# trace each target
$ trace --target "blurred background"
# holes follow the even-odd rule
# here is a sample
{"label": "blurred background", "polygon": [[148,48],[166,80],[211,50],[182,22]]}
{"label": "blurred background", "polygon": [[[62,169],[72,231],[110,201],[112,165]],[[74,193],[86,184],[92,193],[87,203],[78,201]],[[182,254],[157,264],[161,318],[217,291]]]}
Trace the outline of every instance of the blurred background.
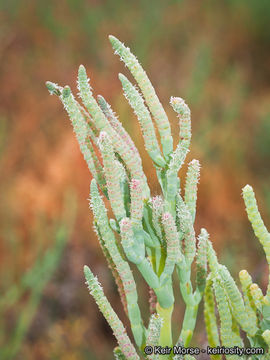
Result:
{"label": "blurred background", "polygon": [[[107,35],[113,34],[125,43],[135,53],[147,72],[170,118],[176,145],[178,137],[178,122],[168,103],[171,95],[183,97],[191,108],[193,136],[188,162],[196,157],[202,164],[195,228],[205,227],[209,232],[221,262],[227,265],[236,279],[241,269],[246,268],[265,290],[267,279],[267,270],[262,248],[255,238],[245,213],[241,190],[247,182],[254,187],[261,212],[266,224],[270,227],[270,1],[240,0],[207,1],[168,0],[128,1],[124,0],[8,1],[0,0],[0,6],[0,175],[0,349],[1,359],[27,359],[104,360],[111,359],[115,341],[109,328],[86,289],[82,271],[83,265],[87,263],[99,278],[110,301],[127,327],[128,323],[120,304],[117,291],[92,229],[92,216],[88,206],[90,175],[77,145],[69,120],[58,99],[48,94],[44,82],[48,80],[64,85],[69,84],[76,94],[77,69],[81,63],[86,66],[95,95],[101,94],[110,102],[138,146],[143,158],[145,173],[149,177],[153,194],[157,194],[158,188],[151,163],[145,151],[136,119],[122,94],[117,72],[124,72],[131,79],[125,67],[113,53]],[[176,287],[176,297],[179,304],[175,311],[175,337],[178,336],[183,314],[183,307]],[[202,317],[199,317],[193,344],[202,345],[206,341]],[[143,295],[146,291],[143,281],[136,275]],[[141,305],[147,315],[148,301],[141,301]],[[184,181],[186,166],[180,176]]]}

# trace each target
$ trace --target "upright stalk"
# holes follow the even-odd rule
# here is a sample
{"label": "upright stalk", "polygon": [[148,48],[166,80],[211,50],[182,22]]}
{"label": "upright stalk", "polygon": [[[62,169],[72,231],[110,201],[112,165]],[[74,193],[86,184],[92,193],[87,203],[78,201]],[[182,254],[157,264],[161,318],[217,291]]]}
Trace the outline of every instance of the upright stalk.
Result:
{"label": "upright stalk", "polygon": [[193,335],[194,330],[196,323],[197,313],[198,309],[198,305],[196,304],[187,304],[186,306],[184,318],[180,335],[180,337],[182,340],[185,347],[188,347],[189,344]]}
{"label": "upright stalk", "polygon": [[[86,266],[85,273],[90,292],[112,328],[120,346],[113,351],[116,359],[139,359],[140,355],[150,360],[171,359],[174,354],[160,355],[156,353],[148,354],[154,346],[159,346],[167,350],[173,348],[172,325],[172,314],[174,306],[173,275],[176,267],[182,295],[187,306],[181,333],[186,347],[190,342],[196,322],[198,305],[205,287],[206,267],[205,241],[207,234],[205,230],[201,232],[201,241],[196,242],[196,237],[193,225],[196,211],[197,187],[199,176],[199,162],[195,159],[189,164],[183,197],[178,174],[188,154],[191,137],[191,119],[189,106],[180,97],[172,97],[170,103],[179,120],[179,142],[174,150],[170,122],[148,77],[136,58],[127,47],[114,37],[109,36],[114,51],[125,64],[137,82],[138,88],[123,75],[119,75],[125,96],[139,121],[146,150],[152,160],[161,188],[161,195],[152,196],[143,169],[141,157],[132,140],[105,99],[98,95],[98,102],[94,97],[85,68],[81,65],[78,72],[78,90],[84,107],[77,101],[68,86],[62,87],[47,81],[47,86],[50,93],[59,96],[69,116],[81,150],[93,178],[91,182],[90,205],[94,215],[94,224],[102,250],[115,279],[124,308],[129,321],[136,347],[132,345],[132,341],[125,332],[123,325],[115,313],[93,273]],[[137,288],[130,264],[140,273],[150,289],[150,307],[151,317],[146,328],[139,308]],[[196,260],[196,291],[193,293],[190,275],[192,263]],[[110,201],[110,218],[109,218],[102,194]],[[148,345],[147,353],[143,353]]]}
{"label": "upright stalk", "polygon": [[[171,322],[172,314],[174,307],[174,305],[168,308],[162,308],[158,302],[156,308],[158,314],[162,319],[162,324],[160,333],[159,344],[160,346],[164,347],[169,346],[167,347],[172,347],[173,345],[172,337]],[[168,355],[161,355],[160,358],[163,359],[168,359],[171,357]]]}

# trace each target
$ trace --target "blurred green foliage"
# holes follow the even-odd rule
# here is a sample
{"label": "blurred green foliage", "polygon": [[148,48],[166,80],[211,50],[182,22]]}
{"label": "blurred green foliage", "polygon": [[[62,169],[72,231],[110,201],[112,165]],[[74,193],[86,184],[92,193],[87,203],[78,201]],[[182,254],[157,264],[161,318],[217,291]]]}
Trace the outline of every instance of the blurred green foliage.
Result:
{"label": "blurred green foliage", "polygon": [[[45,221],[38,220],[39,223],[32,235],[33,237],[32,242],[36,241],[45,230],[44,238],[53,238],[53,244],[44,252],[46,244],[42,243],[33,264],[22,275],[17,273],[11,267],[11,272],[0,282],[0,286],[2,295],[0,301],[0,358],[4,360],[13,360],[18,353],[35,315],[38,309],[44,289],[59,265],[67,241],[70,237],[74,222],[74,216],[76,212],[76,203],[73,195],[70,193],[67,200],[65,212],[62,219],[57,221],[52,225]],[[14,252],[11,257],[14,265],[16,262],[15,256],[20,257],[20,253],[16,251],[22,239],[16,237],[12,242],[11,250]],[[71,210],[67,211],[67,204]],[[7,234],[7,240],[9,240],[9,234]]]}
{"label": "blurred green foliage", "polygon": [[[34,230],[36,214],[44,213],[49,222],[58,218],[61,201],[67,188],[76,187],[78,194],[78,219],[71,241],[73,247],[64,268],[64,276],[55,279],[58,290],[66,282],[74,291],[66,311],[60,316],[54,300],[48,304],[41,303],[41,312],[47,311],[49,306],[54,308],[50,315],[50,326],[33,338],[34,330],[30,327],[18,355],[20,359],[111,359],[110,348],[111,334],[91,307],[87,293],[82,285],[81,268],[87,262],[107,279],[108,275],[102,256],[97,248],[95,235],[89,231],[88,189],[90,177],[73,139],[68,121],[59,105],[48,96],[44,84],[46,80],[53,79],[62,84],[71,83],[80,62],[85,65],[95,88],[111,103],[125,127],[130,132],[143,155],[142,143],[135,137],[138,130],[135,119],[122,95],[117,73],[124,68],[112,54],[107,38],[110,33],[124,41],[138,57],[149,76],[171,120],[174,135],[178,134],[177,122],[168,104],[171,95],[184,97],[192,111],[193,135],[191,149],[192,157],[200,159],[202,170],[196,228],[207,227],[217,252],[224,253],[224,262],[233,274],[239,269],[237,256],[241,254],[240,262],[251,272],[259,272],[257,278],[266,284],[264,265],[245,216],[240,196],[241,189],[247,182],[254,186],[264,219],[270,216],[269,164],[270,42],[270,1],[236,0],[223,1],[169,0],[130,1],[122,0],[70,0],[66,1],[16,0],[0,1],[0,162],[1,172],[0,189],[2,197],[0,204],[0,256],[1,288],[6,290],[14,282],[19,285],[26,268],[34,265],[44,249],[46,221]],[[117,309],[118,299],[109,279],[105,290]],[[152,189],[157,189],[152,170],[147,160],[144,165]],[[204,343],[205,337],[198,322],[197,344]],[[20,306],[26,305],[31,297],[29,289]],[[177,316],[183,312],[179,307]],[[12,325],[9,334],[15,329]]]}

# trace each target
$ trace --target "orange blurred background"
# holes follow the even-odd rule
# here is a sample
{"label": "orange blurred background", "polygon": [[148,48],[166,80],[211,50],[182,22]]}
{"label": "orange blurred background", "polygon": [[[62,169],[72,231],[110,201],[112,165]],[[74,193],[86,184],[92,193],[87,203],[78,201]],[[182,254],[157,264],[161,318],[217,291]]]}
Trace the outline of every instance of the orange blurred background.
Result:
{"label": "orange blurred background", "polygon": [[[261,212],[266,224],[270,226],[270,167],[270,4],[268,0],[256,1],[172,1],[153,0],[143,1],[84,1],[80,0],[56,1],[0,1],[0,164],[1,168],[0,183],[1,198],[0,207],[0,290],[4,295],[12,285],[20,286],[20,278],[55,241],[54,223],[60,222],[63,212],[77,208],[73,215],[74,225],[53,275],[45,286],[31,322],[22,337],[14,359],[111,359],[115,341],[109,328],[87,291],[82,272],[83,265],[87,263],[99,278],[110,301],[128,328],[128,323],[121,307],[116,289],[92,229],[92,216],[88,206],[90,175],[77,145],[69,120],[58,99],[49,95],[45,85],[47,79],[62,85],[69,84],[76,94],[76,77],[78,66],[82,63],[87,69],[95,95],[102,94],[112,106],[133,138],[142,155],[145,172],[149,178],[154,195],[158,188],[151,163],[144,149],[137,121],[121,91],[118,72],[123,72],[131,78],[125,67],[113,53],[107,36],[112,33],[132,49],[147,72],[170,118],[176,145],[178,137],[178,122],[169,105],[170,95],[183,97],[191,108],[193,136],[188,161],[198,158],[202,165],[195,228],[205,227],[209,232],[221,262],[226,264],[235,277],[242,268],[247,268],[255,281],[266,287],[266,265],[261,248],[252,231],[245,212],[240,190],[247,182],[254,187]],[[27,303],[29,294],[27,289],[21,299],[5,313],[8,318],[0,322],[0,347],[12,344],[16,332],[17,320]],[[193,343],[201,344],[206,340],[201,317]],[[175,326],[179,330],[183,309],[181,305],[176,311],[179,321]],[[73,193],[75,201],[66,201],[66,193]],[[186,167],[179,174],[184,181]],[[142,307],[147,309],[147,299]]]}

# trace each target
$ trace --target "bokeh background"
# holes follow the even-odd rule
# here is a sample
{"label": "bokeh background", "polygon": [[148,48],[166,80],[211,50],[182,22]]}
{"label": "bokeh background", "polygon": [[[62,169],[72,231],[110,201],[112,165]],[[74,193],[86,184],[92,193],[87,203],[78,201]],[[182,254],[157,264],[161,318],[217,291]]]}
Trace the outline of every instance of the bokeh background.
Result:
{"label": "bokeh background", "polygon": [[[254,187],[265,224],[270,225],[270,19],[270,4],[268,0],[175,1],[149,0],[128,1],[124,0],[8,1],[0,0],[0,194],[0,337],[1,359],[27,359],[104,360],[111,359],[115,341],[109,328],[86,289],[82,272],[83,264],[89,264],[102,283],[106,294],[128,328],[128,323],[121,307],[116,289],[92,229],[92,217],[88,205],[90,175],[81,155],[68,119],[58,99],[49,95],[44,84],[47,79],[63,85],[69,84],[76,94],[76,73],[80,63],[86,66],[95,94],[102,94],[112,105],[139,148],[143,158],[145,173],[150,178],[152,193],[157,194],[158,188],[151,164],[145,152],[136,119],[122,94],[117,75],[120,71],[128,74],[124,66],[113,53],[107,38],[108,34],[113,34],[126,43],[137,56],[148,74],[170,118],[175,139],[178,135],[178,123],[169,105],[170,96],[182,96],[192,109],[193,138],[188,160],[198,158],[202,165],[196,224],[196,230],[203,226],[208,230],[221,262],[227,265],[235,278],[242,268],[247,268],[257,283],[266,288],[267,269],[262,250],[252,231],[247,219],[241,194],[242,188],[247,182]],[[206,340],[200,316],[192,344],[202,346]],[[179,306],[175,309],[174,326],[178,335],[183,313],[183,306],[178,294]],[[146,294],[145,286],[138,275],[142,295]],[[147,315],[147,301],[142,300],[141,305]],[[183,180],[186,167],[180,173]]]}

